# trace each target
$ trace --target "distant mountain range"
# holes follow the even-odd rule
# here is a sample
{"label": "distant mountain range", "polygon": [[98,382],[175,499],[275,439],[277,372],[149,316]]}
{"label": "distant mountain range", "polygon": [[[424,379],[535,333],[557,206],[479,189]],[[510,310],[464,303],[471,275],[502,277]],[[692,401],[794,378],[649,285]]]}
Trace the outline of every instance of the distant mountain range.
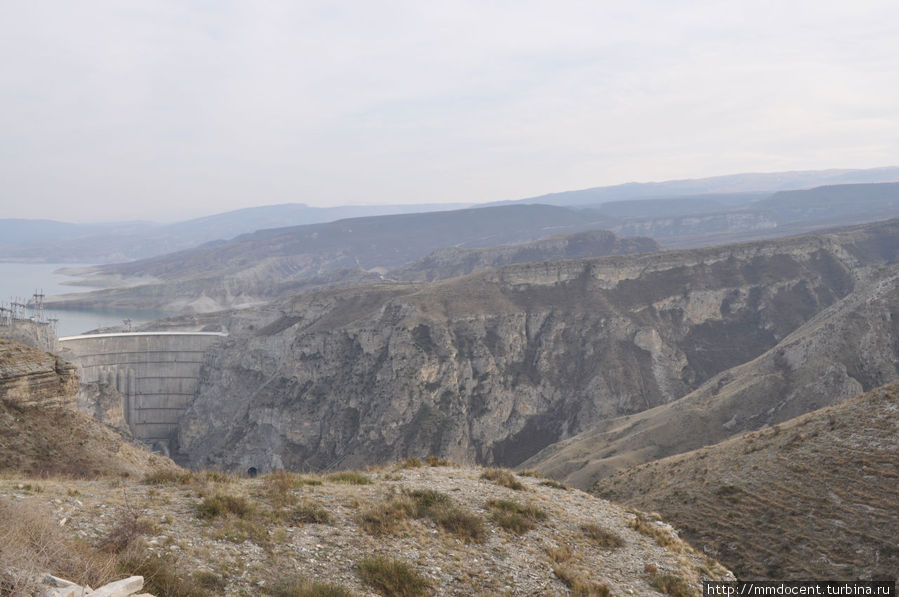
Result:
{"label": "distant mountain range", "polygon": [[672,198],[697,195],[720,195],[713,200],[721,203],[723,207],[732,207],[748,203],[757,198],[758,193],[770,194],[778,191],[806,189],[826,185],[855,184],[899,181],[899,166],[858,170],[840,169],[767,173],[746,173],[705,178],[643,183],[630,183],[554,193],[513,201],[494,203],[496,205],[512,203],[535,203],[552,205],[575,206],[595,205],[624,200],[655,198]]}
{"label": "distant mountain range", "polygon": [[[842,185],[899,181],[899,167],[863,170],[833,170],[721,176],[712,178],[651,183],[634,183],[551,194],[515,201],[481,205],[476,207],[510,207],[517,204],[542,204],[582,211],[587,208],[596,212],[577,216],[594,221],[603,220],[603,226],[622,236],[647,235],[671,246],[691,246],[736,240],[713,235],[772,228],[785,225],[771,209],[779,203],[777,191],[808,189],[823,185]],[[77,224],[46,220],[0,219],[0,260],[57,263],[112,263],[147,258],[192,248],[211,241],[223,240],[265,229],[326,223],[343,219],[456,210],[470,208],[471,204],[363,205],[320,208],[297,203],[256,207],[222,213],[171,224],[160,224],[143,221],[96,224]],[[734,229],[732,213],[739,213],[742,224]],[[680,222],[659,222],[660,218],[682,218]],[[802,229],[789,229],[778,234],[798,233]],[[697,222],[691,218],[704,213],[705,220]],[[750,234],[739,238],[760,238],[764,236]],[[827,221],[827,209],[818,215]],[[845,223],[831,219],[829,225]],[[526,239],[535,240],[546,234]]]}

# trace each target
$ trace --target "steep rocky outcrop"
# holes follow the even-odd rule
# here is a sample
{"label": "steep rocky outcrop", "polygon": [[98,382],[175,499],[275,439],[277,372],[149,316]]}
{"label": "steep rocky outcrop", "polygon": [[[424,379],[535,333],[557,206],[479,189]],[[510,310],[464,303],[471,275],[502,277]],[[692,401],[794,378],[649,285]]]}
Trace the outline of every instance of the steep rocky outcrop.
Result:
{"label": "steep rocky outcrop", "polygon": [[74,396],[78,389],[78,380],[74,366],[51,354],[5,339],[0,339],[0,401],[18,408],[40,408],[73,407],[75,403]]}
{"label": "steep rocky outcrop", "polygon": [[229,325],[232,336],[206,368],[199,396],[184,419],[178,439],[184,460],[197,467],[321,469],[362,465],[414,455],[442,454],[460,461],[516,465],[553,443],[594,427],[600,421],[661,406],[687,395],[718,374],[760,356],[825,309],[877,276],[876,269],[896,260],[899,220],[826,234],[689,251],[516,265],[426,286],[383,285],[308,294],[266,308],[234,313]]}
{"label": "steep rocky outcrop", "polygon": [[899,384],[893,384],[759,431],[750,432],[718,444],[624,470],[597,482],[594,492],[636,508],[658,512],[678,527],[693,544],[714,555],[743,578],[799,579],[818,578],[892,578],[899,567],[895,533],[899,520]]}
{"label": "steep rocky outcrop", "polygon": [[588,431],[549,447],[524,463],[552,476],[586,489],[596,480],[624,467],[713,444],[741,432],[775,424],[890,382],[899,379],[899,320],[894,315],[899,309],[899,266],[888,266],[874,272],[847,297],[820,313],[758,358],[718,374],[696,390],[677,401],[635,414],[601,422]]}
{"label": "steep rocky outcrop", "polygon": [[43,475],[57,474],[81,476],[145,474],[152,471],[176,469],[170,460],[151,453],[127,440],[117,432],[77,409],[76,400],[79,384],[75,368],[60,357],[0,338],[0,472],[16,472]]}

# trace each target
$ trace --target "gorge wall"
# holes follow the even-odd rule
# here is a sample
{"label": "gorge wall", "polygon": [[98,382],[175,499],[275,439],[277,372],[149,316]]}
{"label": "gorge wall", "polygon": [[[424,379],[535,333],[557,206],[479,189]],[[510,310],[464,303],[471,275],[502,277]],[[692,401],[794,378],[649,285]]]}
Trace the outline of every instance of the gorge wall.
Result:
{"label": "gorge wall", "polygon": [[876,275],[877,268],[896,261],[899,221],[825,234],[688,251],[516,265],[425,286],[393,284],[306,294],[262,308],[233,313],[227,324],[232,336],[212,353],[201,374],[198,395],[182,418],[178,434],[179,457],[192,466],[266,470],[282,466],[296,470],[359,466],[403,457],[437,454],[463,462],[514,466],[548,445],[588,429],[600,421],[669,403],[691,392],[718,373],[757,358],[821,311],[850,295],[860,283]]}

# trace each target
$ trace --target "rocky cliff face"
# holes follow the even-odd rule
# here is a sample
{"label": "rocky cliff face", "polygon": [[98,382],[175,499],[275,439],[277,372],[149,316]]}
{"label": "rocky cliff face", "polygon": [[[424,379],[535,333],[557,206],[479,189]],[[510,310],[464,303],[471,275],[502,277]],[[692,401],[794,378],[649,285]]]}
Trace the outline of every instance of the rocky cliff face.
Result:
{"label": "rocky cliff face", "polygon": [[899,266],[889,266],[872,272],[871,279],[859,283],[851,294],[820,313],[758,358],[718,374],[689,394],[674,402],[632,415],[601,422],[583,433],[545,449],[524,464],[551,476],[584,488],[619,469],[716,443],[741,432],[777,424],[899,378],[899,323],[893,315],[899,308]]}
{"label": "rocky cliff face", "polygon": [[79,382],[75,367],[55,356],[11,341],[0,339],[0,472],[87,477],[102,475],[141,475],[156,471],[170,471],[176,468],[169,459],[153,454],[129,442],[120,434],[76,409],[76,395],[79,390]]}
{"label": "rocky cliff face", "polygon": [[440,454],[460,461],[516,465],[549,444],[590,428],[599,421],[669,403],[691,392],[717,374],[758,357],[824,309],[849,295],[877,266],[896,260],[899,221],[836,233],[700,250],[558,262],[528,263],[425,286],[375,286],[304,295],[268,308],[234,314],[229,326],[233,335],[205,370],[200,394],[185,418],[179,436],[181,455],[193,466],[319,469],[356,466],[414,455]]}
{"label": "rocky cliff face", "polygon": [[74,366],[56,356],[4,339],[0,339],[0,401],[22,408],[39,407],[43,408],[62,407],[73,407],[75,403],[75,395],[78,390],[78,378]]}

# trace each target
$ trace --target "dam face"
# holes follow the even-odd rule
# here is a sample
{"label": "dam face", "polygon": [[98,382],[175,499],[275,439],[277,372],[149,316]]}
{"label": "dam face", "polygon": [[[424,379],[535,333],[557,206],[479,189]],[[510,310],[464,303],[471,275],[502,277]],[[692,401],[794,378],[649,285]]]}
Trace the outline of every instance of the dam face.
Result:
{"label": "dam face", "polygon": [[227,335],[221,333],[153,332],[84,335],[59,338],[59,346],[63,356],[78,366],[82,384],[105,383],[114,388],[122,395],[124,417],[134,437],[150,445],[168,451],[171,447],[170,441],[178,426],[178,422],[198,391],[200,370],[205,361],[207,350]]}

